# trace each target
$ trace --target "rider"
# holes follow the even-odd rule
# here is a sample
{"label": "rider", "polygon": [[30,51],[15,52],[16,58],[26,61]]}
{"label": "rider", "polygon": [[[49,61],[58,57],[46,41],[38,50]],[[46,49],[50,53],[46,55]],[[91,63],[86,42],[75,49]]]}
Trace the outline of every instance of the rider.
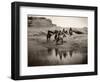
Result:
{"label": "rider", "polygon": [[61,41],[63,45],[63,39],[61,30],[59,31],[58,31],[56,40],[56,44],[58,44],[59,41]]}
{"label": "rider", "polygon": [[73,31],[71,27],[70,26],[69,32],[70,36],[73,35]]}

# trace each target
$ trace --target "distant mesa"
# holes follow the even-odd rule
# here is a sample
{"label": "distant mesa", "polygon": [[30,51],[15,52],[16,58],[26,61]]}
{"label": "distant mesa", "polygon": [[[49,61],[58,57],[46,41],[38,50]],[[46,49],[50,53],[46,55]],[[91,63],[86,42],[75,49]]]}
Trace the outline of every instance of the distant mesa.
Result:
{"label": "distant mesa", "polygon": [[44,17],[28,17],[28,27],[52,27],[57,25],[55,24],[54,24],[51,22],[53,21]]}

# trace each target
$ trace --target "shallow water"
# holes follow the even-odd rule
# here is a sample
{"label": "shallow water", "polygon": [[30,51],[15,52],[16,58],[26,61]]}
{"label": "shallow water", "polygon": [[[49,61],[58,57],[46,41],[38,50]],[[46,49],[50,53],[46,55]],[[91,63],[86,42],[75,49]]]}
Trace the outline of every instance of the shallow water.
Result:
{"label": "shallow water", "polygon": [[35,51],[37,50],[33,50],[30,52],[29,50],[28,55],[28,66],[42,66],[57,65],[68,65],[83,64],[87,64],[87,52],[86,51],[74,50],[61,49],[57,48],[52,48],[54,49],[50,48],[46,48],[48,49],[43,49],[39,50]]}

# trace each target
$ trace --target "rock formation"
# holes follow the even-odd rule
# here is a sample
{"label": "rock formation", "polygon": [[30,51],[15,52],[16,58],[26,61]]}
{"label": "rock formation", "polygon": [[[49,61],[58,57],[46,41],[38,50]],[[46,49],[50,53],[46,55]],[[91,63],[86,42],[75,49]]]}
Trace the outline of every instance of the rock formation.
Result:
{"label": "rock formation", "polygon": [[28,27],[49,27],[55,26],[57,25],[53,24],[51,20],[44,17],[28,17]]}

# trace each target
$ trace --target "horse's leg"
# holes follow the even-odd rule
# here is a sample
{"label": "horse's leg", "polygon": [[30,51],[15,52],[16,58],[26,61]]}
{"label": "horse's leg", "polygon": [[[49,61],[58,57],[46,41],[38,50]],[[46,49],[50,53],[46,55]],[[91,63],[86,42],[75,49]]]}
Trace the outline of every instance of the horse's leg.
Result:
{"label": "horse's leg", "polygon": [[63,43],[63,37],[62,39],[62,45]]}
{"label": "horse's leg", "polygon": [[51,34],[49,37],[49,42],[51,38]]}
{"label": "horse's leg", "polygon": [[48,39],[47,37],[47,41],[48,43]]}
{"label": "horse's leg", "polygon": [[57,38],[55,40],[56,42],[56,46],[57,44]]}
{"label": "horse's leg", "polygon": [[56,46],[58,44],[59,38],[57,38],[56,41]]}
{"label": "horse's leg", "polygon": [[47,34],[47,43],[49,39],[48,35]]}
{"label": "horse's leg", "polygon": [[50,42],[50,37],[48,39]]}
{"label": "horse's leg", "polygon": [[56,41],[57,35],[55,35],[54,40],[55,41]]}

